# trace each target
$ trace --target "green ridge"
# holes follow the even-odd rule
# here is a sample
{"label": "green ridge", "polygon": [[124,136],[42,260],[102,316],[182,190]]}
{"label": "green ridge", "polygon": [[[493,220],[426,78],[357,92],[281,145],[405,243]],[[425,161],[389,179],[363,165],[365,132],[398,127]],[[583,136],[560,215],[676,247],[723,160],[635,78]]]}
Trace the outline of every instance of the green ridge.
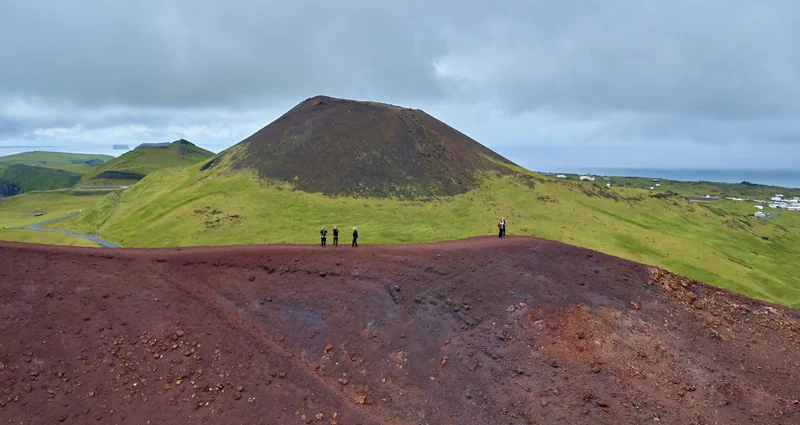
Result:
{"label": "green ridge", "polygon": [[213,153],[182,139],[165,146],[143,146],[130,151],[93,169],[81,179],[77,186],[130,186],[146,175],[160,169],[176,167],[184,167],[212,157]]}
{"label": "green ridge", "polygon": [[81,174],[71,172],[58,169],[54,169],[20,164],[13,164],[11,165],[0,165],[0,196],[8,197],[31,191],[60,189],[74,186],[81,179]]}
{"label": "green ridge", "polygon": [[57,169],[84,174],[90,171],[95,167],[113,159],[113,156],[98,154],[91,154],[37,151],[32,151],[0,157],[0,165],[22,164],[25,165]]}

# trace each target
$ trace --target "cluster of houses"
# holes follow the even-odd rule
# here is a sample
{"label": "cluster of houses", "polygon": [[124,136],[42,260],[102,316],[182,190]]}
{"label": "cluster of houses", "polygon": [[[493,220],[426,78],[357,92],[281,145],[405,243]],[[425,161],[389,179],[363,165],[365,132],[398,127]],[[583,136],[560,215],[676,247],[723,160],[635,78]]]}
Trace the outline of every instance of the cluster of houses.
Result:
{"label": "cluster of houses", "polygon": [[[596,177],[592,175],[579,175],[578,178],[581,181],[595,181]],[[554,177],[561,179],[568,179],[567,175],[563,174],[558,174]],[[603,180],[608,181],[611,179],[608,177],[602,177]],[[606,183],[606,187],[612,187],[611,183]]]}
{"label": "cluster of houses", "polygon": [[795,197],[791,199],[786,198],[781,194],[777,194],[768,201],[755,201],[768,204],[769,207],[773,208],[791,210],[796,211],[800,211],[800,197]]}
{"label": "cluster of houses", "polygon": [[[754,207],[759,210],[754,213],[754,216],[760,218],[766,218],[770,216],[764,212],[765,206],[770,208],[800,212],[800,197],[796,197],[789,199],[781,194],[777,194],[768,200],[755,199],[751,201],[758,203]],[[735,201],[749,201],[748,199],[729,197],[725,199]]]}
{"label": "cluster of houses", "polygon": [[[579,175],[579,180],[584,181],[595,181],[595,176],[589,175]],[[557,177],[555,178],[563,179],[567,179],[568,177],[564,174],[559,174],[555,176]],[[608,177],[603,179],[608,180]]]}

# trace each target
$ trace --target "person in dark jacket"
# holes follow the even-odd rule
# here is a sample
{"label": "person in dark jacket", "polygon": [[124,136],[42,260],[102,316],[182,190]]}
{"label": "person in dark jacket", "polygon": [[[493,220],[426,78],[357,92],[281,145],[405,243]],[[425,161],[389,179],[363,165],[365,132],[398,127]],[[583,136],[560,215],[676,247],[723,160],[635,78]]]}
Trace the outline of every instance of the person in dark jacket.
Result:
{"label": "person in dark jacket", "polygon": [[358,232],[356,228],[357,227],[353,227],[353,234],[352,247],[358,247],[357,238],[358,240]]}
{"label": "person in dark jacket", "polygon": [[333,231],[333,243],[334,247],[338,247],[338,241],[339,229],[338,229],[335,224],[333,227],[332,233]]}
{"label": "person in dark jacket", "polygon": [[327,231],[324,226],[323,226],[320,232],[321,238],[321,247],[326,247],[326,241]]}
{"label": "person in dark jacket", "polygon": [[504,237],[506,234],[506,223],[505,219],[501,217],[500,224],[501,224],[500,229],[501,237]]}

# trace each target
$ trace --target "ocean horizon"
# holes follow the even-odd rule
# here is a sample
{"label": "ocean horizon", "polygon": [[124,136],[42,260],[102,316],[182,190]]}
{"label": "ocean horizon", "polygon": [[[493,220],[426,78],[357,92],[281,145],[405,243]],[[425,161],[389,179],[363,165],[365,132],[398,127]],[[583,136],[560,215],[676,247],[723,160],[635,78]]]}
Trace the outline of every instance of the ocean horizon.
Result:
{"label": "ocean horizon", "polygon": [[560,172],[581,173],[606,176],[629,177],[644,177],[657,178],[680,181],[700,181],[730,183],[739,183],[746,181],[750,183],[791,188],[800,188],[800,170],[734,170],[712,169],[661,169],[639,168],[596,168],[588,167],[580,170]]}

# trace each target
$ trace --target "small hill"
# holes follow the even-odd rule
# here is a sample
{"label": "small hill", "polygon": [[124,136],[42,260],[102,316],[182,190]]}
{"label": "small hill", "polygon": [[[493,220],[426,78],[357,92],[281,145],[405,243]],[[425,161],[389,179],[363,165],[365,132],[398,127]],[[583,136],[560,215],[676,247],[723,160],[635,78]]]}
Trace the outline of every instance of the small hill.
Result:
{"label": "small hill", "polygon": [[8,197],[36,190],[49,190],[73,187],[81,178],[81,174],[71,172],[62,170],[21,164],[13,164],[11,165],[0,165],[0,197]]}
{"label": "small hill", "polygon": [[94,169],[80,180],[77,186],[125,186],[135,183],[151,172],[166,168],[180,168],[200,162],[213,156],[212,152],[203,149],[184,139],[176,141],[163,146],[141,146],[118,157]]}
{"label": "small hill", "polygon": [[219,161],[229,160],[228,165],[233,170],[254,170],[263,178],[291,183],[305,192],[319,192],[329,195],[354,195],[376,197],[414,198],[436,196],[448,196],[466,192],[477,186],[484,172],[512,172],[508,167],[514,164],[486,147],[421,110],[406,108],[374,102],[364,102],[317,96],[301,103],[275,121],[208,163],[206,169],[211,168]]}
{"label": "small hill", "polygon": [[93,168],[115,158],[109,155],[57,152],[33,151],[0,157],[0,165],[22,164],[25,165],[49,168],[58,169],[84,174],[88,172]]}

